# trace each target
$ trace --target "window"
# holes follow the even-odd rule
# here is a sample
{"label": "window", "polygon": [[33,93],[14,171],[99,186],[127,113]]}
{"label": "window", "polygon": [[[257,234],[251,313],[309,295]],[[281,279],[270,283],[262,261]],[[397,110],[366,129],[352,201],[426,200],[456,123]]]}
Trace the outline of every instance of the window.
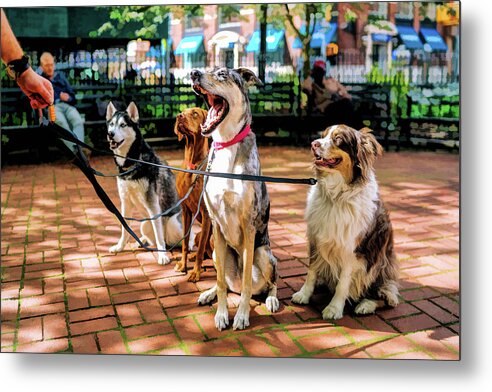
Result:
{"label": "window", "polygon": [[203,24],[204,20],[203,16],[185,16],[185,30],[189,31],[190,30],[199,30],[203,29]]}
{"label": "window", "polygon": [[194,53],[187,53],[183,54],[183,68],[187,69],[196,68],[200,68],[205,67],[206,59],[206,53],[204,49],[202,44],[201,47]]}
{"label": "window", "polygon": [[240,15],[241,5],[218,5],[219,26],[222,28],[227,27],[240,26]]}
{"label": "window", "polygon": [[397,5],[397,12],[395,16],[398,19],[412,20],[414,17],[414,7],[415,3],[413,2],[398,2]]}
{"label": "window", "polygon": [[371,5],[370,15],[381,17],[381,18],[386,19],[388,15],[388,3],[386,2],[376,2]]}
{"label": "window", "polygon": [[436,3],[422,3],[421,8],[421,19],[433,22],[437,21],[436,20]]}

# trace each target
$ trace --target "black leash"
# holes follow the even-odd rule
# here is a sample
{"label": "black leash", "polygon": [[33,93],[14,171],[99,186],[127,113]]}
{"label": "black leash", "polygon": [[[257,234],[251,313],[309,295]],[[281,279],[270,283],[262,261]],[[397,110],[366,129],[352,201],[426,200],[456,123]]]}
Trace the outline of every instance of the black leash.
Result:
{"label": "black leash", "polygon": [[[214,150],[206,171],[189,169],[184,169],[161,164],[157,164],[137,159],[130,158],[97,149],[79,140],[73,133],[50,121],[40,116],[40,127],[43,127],[53,132],[57,139],[71,142],[77,145],[74,151],[63,143],[59,142],[59,147],[69,155],[75,155],[73,162],[82,172],[91,183],[96,193],[107,209],[109,211],[115,215],[125,230],[134,238],[141,248],[150,251],[170,251],[184,239],[190,235],[192,227],[200,211],[200,207],[208,180],[210,176],[236,180],[281,183],[300,184],[315,185],[317,180],[313,178],[303,179],[298,179],[240,174],[209,172],[214,155]],[[109,155],[123,158],[136,163],[140,163],[182,172],[196,174],[197,176],[184,197],[178,201],[176,205],[161,213],[149,218],[140,219],[123,217],[112,201],[98,182],[95,176],[110,177],[116,177],[128,174],[137,168],[133,167],[126,171],[121,173],[108,175],[100,172],[92,168],[82,151],[81,147],[94,151],[103,155]],[[199,198],[197,211],[193,217],[188,231],[183,238],[166,250],[160,250],[156,248],[152,248],[143,243],[135,232],[131,229],[126,220],[138,221],[141,222],[149,220],[154,220],[169,213],[181,205],[191,193],[200,175],[204,175],[204,183],[202,191]]]}
{"label": "black leash", "polygon": [[[160,217],[165,216],[170,216],[175,215],[171,212],[174,210],[182,204],[189,196],[193,190],[197,182],[198,182],[199,176],[197,175],[192,183],[189,188],[186,194],[173,206],[164,211],[165,212],[160,213],[148,218],[140,218],[142,219],[127,217],[124,218],[128,220],[142,222],[150,220],[154,220]],[[204,163],[205,162],[202,162],[199,167],[203,167]]]}
{"label": "black leash", "polygon": [[[124,218],[99,183],[96,178],[92,168],[91,168],[87,159],[81,150],[80,145],[78,145],[74,152],[72,149],[63,143],[59,143],[59,147],[69,156],[72,155],[76,156],[73,162],[82,172],[91,183],[96,193],[107,209],[116,216],[123,227],[137,242],[140,246],[148,250],[150,250],[140,239],[129,226]],[[71,132],[43,118],[41,122],[40,126],[44,127],[51,131],[54,131],[55,135],[60,139],[71,141],[78,140]]]}
{"label": "black leash", "polygon": [[[69,156],[75,156],[73,162],[83,173],[92,185],[98,196],[108,210],[115,215],[122,225],[125,230],[136,240],[140,247],[148,251],[167,252],[173,250],[180,242],[189,237],[194,223],[198,216],[205,189],[207,178],[204,179],[204,185],[198,203],[198,207],[196,212],[191,221],[190,226],[186,234],[174,244],[168,247],[164,250],[150,247],[142,242],[137,234],[131,229],[126,220],[132,220],[143,221],[156,219],[181,205],[191,193],[198,180],[199,176],[196,177],[186,194],[183,198],[179,200],[177,204],[164,212],[153,217],[144,219],[128,218],[123,217],[112,201],[98,182],[95,176],[95,172],[99,173],[92,168],[80,147],[81,145],[91,147],[86,144],[79,141],[73,133],[61,127],[54,123],[42,118],[39,125],[56,132],[57,140],[60,140],[59,148]],[[60,141],[62,140],[78,141],[75,151]],[[201,168],[205,161],[200,164]]]}
{"label": "black leash", "polygon": [[318,181],[314,178],[296,179],[292,178],[276,177],[257,175],[240,174],[200,171],[202,170],[184,169],[162,164],[158,164],[123,156],[106,151],[97,149],[81,141],[73,134],[69,133],[64,129],[52,123],[45,119],[43,119],[43,125],[48,127],[56,133],[58,138],[74,143],[80,146],[91,150],[100,154],[118,157],[137,163],[169,169],[171,170],[207,176],[246,181],[255,181],[277,183],[299,184],[310,185],[315,185]]}

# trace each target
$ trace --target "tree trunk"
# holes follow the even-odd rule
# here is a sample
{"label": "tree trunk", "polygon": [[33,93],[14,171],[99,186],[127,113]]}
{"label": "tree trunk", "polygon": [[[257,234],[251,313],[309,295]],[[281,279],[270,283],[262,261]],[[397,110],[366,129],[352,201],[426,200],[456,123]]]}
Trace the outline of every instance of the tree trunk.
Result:
{"label": "tree trunk", "polygon": [[311,67],[310,64],[310,54],[311,50],[310,43],[310,39],[308,43],[303,43],[302,55],[303,61],[303,76],[305,80],[310,74]]}
{"label": "tree trunk", "polygon": [[258,67],[258,77],[264,84],[265,82],[266,54],[266,46],[267,24],[267,10],[268,4],[262,4],[261,7],[260,38],[259,58]]}
{"label": "tree trunk", "polygon": [[317,10],[316,5],[309,3],[305,3],[305,9],[306,29],[305,33],[306,35],[302,41],[303,49],[302,47],[303,65],[303,75],[304,79],[309,76],[311,67],[310,62],[311,45],[312,33],[314,32],[314,28],[316,24],[316,19],[315,15]]}

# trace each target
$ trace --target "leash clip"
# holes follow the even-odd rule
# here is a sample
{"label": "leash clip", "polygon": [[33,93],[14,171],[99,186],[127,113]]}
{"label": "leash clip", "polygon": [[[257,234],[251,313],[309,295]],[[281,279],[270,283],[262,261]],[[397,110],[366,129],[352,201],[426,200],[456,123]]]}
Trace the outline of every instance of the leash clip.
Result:
{"label": "leash clip", "polygon": [[[56,121],[56,117],[55,106],[53,105],[49,105],[47,109],[48,113],[48,121],[52,123],[53,123]],[[39,124],[42,125],[43,124],[45,119],[44,116],[43,111],[40,107],[38,110],[38,112]]]}
{"label": "leash clip", "polygon": [[54,104],[48,106],[48,118],[50,122],[54,123],[56,120],[56,115],[55,108]]}

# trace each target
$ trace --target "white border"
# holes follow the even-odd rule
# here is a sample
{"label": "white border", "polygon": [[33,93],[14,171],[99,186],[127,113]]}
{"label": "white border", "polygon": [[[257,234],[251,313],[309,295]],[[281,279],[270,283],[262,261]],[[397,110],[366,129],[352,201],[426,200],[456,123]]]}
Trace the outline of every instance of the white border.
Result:
{"label": "white border", "polygon": [[[462,322],[462,362],[285,359],[168,357],[23,354],[0,354],[0,382],[4,390],[94,391],[167,391],[171,390],[216,391],[231,390],[235,392],[257,390],[312,390],[373,391],[457,391],[464,392],[489,390],[492,377],[491,313],[488,294],[492,272],[490,227],[492,222],[491,205],[490,143],[492,130],[492,117],[491,49],[492,1],[462,0],[461,56],[462,66],[461,188]],[[56,0],[36,2],[29,0],[21,6],[61,5],[162,4],[166,1],[141,0],[69,1]],[[1,6],[20,6],[20,1],[4,0]],[[226,0],[202,0],[201,3],[220,3]],[[194,2],[174,0],[173,4]]]}

